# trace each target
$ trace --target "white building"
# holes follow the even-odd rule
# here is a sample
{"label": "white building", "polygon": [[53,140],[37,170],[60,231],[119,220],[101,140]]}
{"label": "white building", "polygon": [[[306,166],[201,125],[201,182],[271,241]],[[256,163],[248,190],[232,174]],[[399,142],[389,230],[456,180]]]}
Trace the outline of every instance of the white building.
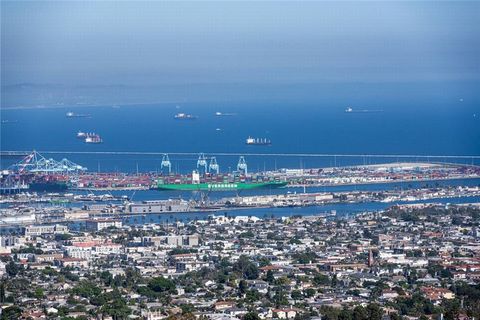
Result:
{"label": "white building", "polygon": [[111,219],[96,219],[92,220],[87,220],[86,222],[86,226],[87,230],[94,231],[100,231],[107,228],[111,227],[120,228],[122,227],[122,222],[121,220]]}
{"label": "white building", "polygon": [[28,226],[24,228],[24,232],[25,236],[40,236],[46,234],[59,234],[68,233],[68,226],[61,225],[57,224],[53,225],[34,225]]}
{"label": "white building", "polygon": [[72,258],[83,259],[88,259],[91,257],[92,253],[92,247],[76,246],[65,246],[64,249],[67,256]]}

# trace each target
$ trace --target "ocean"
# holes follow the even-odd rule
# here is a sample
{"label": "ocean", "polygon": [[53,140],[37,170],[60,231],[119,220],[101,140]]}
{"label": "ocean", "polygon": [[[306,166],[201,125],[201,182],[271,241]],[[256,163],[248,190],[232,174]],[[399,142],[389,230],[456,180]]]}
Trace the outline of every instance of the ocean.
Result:
{"label": "ocean", "polygon": [[[436,158],[365,156],[361,155],[480,155],[480,116],[477,105],[459,100],[437,105],[433,108],[412,104],[406,106],[378,104],[351,106],[355,109],[383,110],[382,112],[346,113],[344,105],[307,102],[296,105],[293,101],[248,103],[242,102],[163,104],[92,107],[82,106],[1,110],[1,151],[16,150],[58,151],[59,153],[44,155],[59,160],[64,157],[96,171],[160,171],[161,153],[169,153],[175,172],[188,172],[196,167],[197,153],[204,152],[208,157],[217,156],[221,171],[235,170],[239,155],[245,154],[250,171],[268,170],[285,167],[294,168],[309,168],[358,164],[371,164],[406,160],[411,161],[424,161],[455,162],[467,164],[480,164],[480,159],[466,158]],[[84,143],[75,137],[78,131],[95,132],[102,136],[104,143],[95,145]],[[271,139],[272,146],[247,146],[244,141],[248,136]],[[174,115],[181,112],[199,116],[194,120],[175,120]],[[69,152],[137,152],[141,154],[69,154]],[[68,118],[64,115],[69,111],[92,115],[87,118]],[[1,167],[5,168],[19,159],[2,158]],[[344,154],[361,156],[311,156],[307,154]],[[220,117],[215,116],[215,112],[232,113],[236,115]],[[272,156],[252,154],[286,154]],[[296,157],[290,154],[303,154]]]}

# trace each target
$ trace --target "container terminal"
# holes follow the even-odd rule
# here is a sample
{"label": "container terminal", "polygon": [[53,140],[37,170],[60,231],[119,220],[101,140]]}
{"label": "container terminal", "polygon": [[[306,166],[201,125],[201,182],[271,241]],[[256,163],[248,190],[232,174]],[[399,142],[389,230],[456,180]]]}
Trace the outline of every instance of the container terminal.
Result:
{"label": "container terminal", "polygon": [[193,164],[191,173],[185,174],[172,172],[172,162],[166,153],[160,163],[161,171],[128,173],[122,172],[94,172],[67,159],[57,160],[47,158],[34,151],[15,164],[0,173],[0,193],[7,194],[26,192],[64,192],[75,190],[107,191],[112,190],[146,190],[151,189],[161,191],[241,191],[246,190],[300,187],[313,187],[370,184],[401,182],[410,182],[480,178],[480,167],[471,165],[446,164],[442,163],[393,163],[377,165],[300,169],[290,169],[286,168],[270,171],[250,172],[245,157],[241,156],[234,171],[230,172],[222,172],[215,156],[206,157],[202,152]]}
{"label": "container terminal", "polygon": [[[480,197],[479,186],[447,186],[411,187],[401,191],[396,189],[377,191],[360,190],[319,192],[318,187],[406,182],[433,181],[456,179],[480,179],[480,168],[476,166],[433,163],[393,163],[377,165],[303,169],[281,169],[272,171],[250,172],[245,157],[240,157],[235,171],[223,173],[215,157],[200,154],[190,173],[184,174],[172,172],[172,163],[168,155],[164,155],[160,163],[162,171],[158,172],[135,173],[109,172],[94,172],[67,159],[57,160],[45,157],[34,151],[6,170],[1,171],[0,182],[1,189],[0,201],[2,225],[33,223],[32,219],[37,223],[72,221],[91,218],[96,215],[118,215],[123,216],[162,213],[203,212],[265,208],[300,207],[355,203],[380,203],[391,204],[444,199]],[[135,201],[131,196],[120,193],[148,191],[158,192],[159,198],[167,196],[169,199]],[[186,193],[192,195],[189,200],[182,199]],[[315,188],[312,192],[307,192],[307,188]]]}

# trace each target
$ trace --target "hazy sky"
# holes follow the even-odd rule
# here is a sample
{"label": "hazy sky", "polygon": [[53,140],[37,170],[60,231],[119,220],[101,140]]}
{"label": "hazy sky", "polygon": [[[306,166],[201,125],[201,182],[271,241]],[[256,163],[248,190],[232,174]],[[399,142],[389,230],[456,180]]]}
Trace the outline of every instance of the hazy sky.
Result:
{"label": "hazy sky", "polygon": [[119,2],[97,1],[85,2],[1,1],[1,66],[2,84],[28,83],[81,84],[131,84],[142,85],[208,83],[287,83],[406,81],[433,81],[480,80],[480,2],[306,2],[302,3],[242,2]]}

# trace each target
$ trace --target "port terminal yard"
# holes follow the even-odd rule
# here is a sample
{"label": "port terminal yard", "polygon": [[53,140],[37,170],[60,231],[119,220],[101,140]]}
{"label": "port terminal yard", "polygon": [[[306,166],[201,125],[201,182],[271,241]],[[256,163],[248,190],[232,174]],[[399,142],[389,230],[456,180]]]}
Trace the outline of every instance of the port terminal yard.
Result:
{"label": "port terminal yard", "polygon": [[[115,215],[119,217],[154,214],[169,214],[185,212],[213,212],[225,210],[241,210],[245,209],[320,206],[331,204],[360,203],[385,203],[390,204],[463,197],[470,198],[480,196],[479,186],[442,186],[419,188],[410,187],[404,190],[351,191],[319,192],[318,187],[339,186],[352,186],[373,184],[433,182],[452,180],[480,179],[480,167],[475,165],[443,163],[409,162],[405,161],[381,164],[315,168],[288,168],[253,172],[248,170],[246,158],[241,155],[236,170],[222,173],[215,158],[201,153],[192,173],[184,174],[173,172],[169,155],[163,155],[162,162],[165,171],[128,173],[122,172],[96,172],[65,159],[58,161],[46,158],[34,151],[12,167],[2,171],[0,181],[2,190],[10,188],[18,192],[0,194],[0,224],[8,225],[12,224],[43,223],[82,220],[101,215]],[[166,194],[170,199],[134,201],[131,196],[117,194],[122,191],[143,192],[158,192],[158,199]],[[200,192],[190,187],[195,184],[236,187],[246,186],[244,195],[242,190],[217,190],[207,188],[208,192]],[[278,185],[283,187],[274,191],[266,188],[261,192],[254,188],[258,185]],[[236,196],[221,196],[221,191],[236,191]],[[171,191],[160,191],[164,185],[172,187]],[[184,200],[186,190],[190,190],[190,199]],[[118,192],[115,196],[109,192]]]}
{"label": "port terminal yard", "polygon": [[[480,167],[473,165],[441,163],[411,162],[400,162],[380,164],[337,167],[311,168],[267,170],[255,172],[249,171],[245,157],[240,156],[236,171],[226,173],[220,171],[215,157],[210,157],[210,166],[204,154],[201,154],[194,169],[199,175],[197,183],[205,183],[215,185],[222,184],[230,184],[286,182],[287,187],[300,187],[346,185],[417,181],[426,181],[476,178],[480,177]],[[114,172],[101,172],[89,171],[84,167],[65,159],[58,161],[47,159],[38,153],[34,152],[7,170],[1,171],[0,182],[1,193],[12,193],[28,191],[56,191],[60,189],[101,191],[124,190],[144,190],[158,187],[159,181],[172,186],[192,184],[195,173],[184,174],[171,172],[172,164],[167,155],[163,155],[162,166],[163,170],[159,172],[138,172],[134,173]]]}

